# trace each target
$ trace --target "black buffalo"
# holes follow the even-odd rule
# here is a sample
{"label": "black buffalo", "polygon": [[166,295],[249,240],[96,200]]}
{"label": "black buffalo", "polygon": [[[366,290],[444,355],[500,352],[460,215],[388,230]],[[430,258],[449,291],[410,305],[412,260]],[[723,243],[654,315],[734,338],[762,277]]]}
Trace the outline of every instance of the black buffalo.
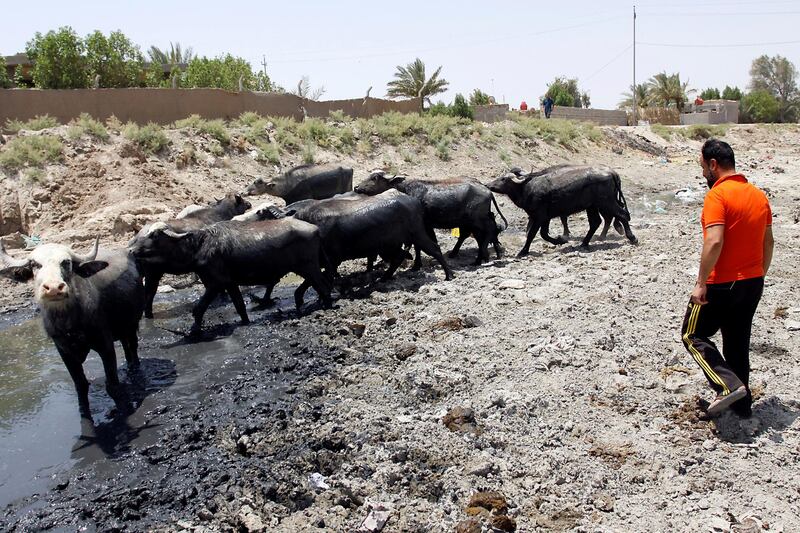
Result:
{"label": "black buffalo", "polygon": [[325,199],[341,193],[352,191],[353,169],[340,166],[327,164],[329,165],[303,165],[295,167],[278,177],[267,179],[258,178],[245,191],[244,195],[255,195],[268,194],[282,198],[288,204],[307,199]]}
{"label": "black buffalo", "polygon": [[[244,213],[251,207],[250,203],[237,194],[230,193],[212,205],[196,209],[183,213],[183,217],[170,220],[165,223],[170,230],[178,233],[202,228],[214,223],[227,220]],[[141,265],[141,270],[144,276],[145,284],[145,318],[153,318],[153,301],[160,282],[164,274],[186,274],[192,271],[189,265],[176,261],[169,261],[165,259],[162,263],[153,261]],[[147,241],[150,237],[151,224],[142,228],[131,242],[131,247],[134,243]]]}
{"label": "black buffalo", "polygon": [[53,341],[74,383],[77,392],[81,416],[91,418],[88,396],[89,384],[83,370],[83,365],[90,350],[96,351],[101,358],[105,372],[107,392],[116,402],[126,397],[118,379],[114,341],[121,342],[129,368],[138,368],[138,325],[144,308],[144,293],[141,276],[132,257],[125,250],[103,251],[98,255],[98,244],[95,240],[94,249],[87,255],[76,254],[66,246],[55,244],[38,245],[26,259],[15,259],[9,256],[0,242],[0,274],[17,280],[34,279],[34,298],[40,308],[45,331]]}
{"label": "black buffalo", "polygon": [[346,260],[375,257],[379,255],[390,262],[383,279],[390,279],[407,255],[403,249],[403,245],[413,245],[435,258],[443,268],[447,279],[452,279],[452,272],[437,243],[430,238],[425,230],[423,209],[418,200],[394,190],[390,190],[375,196],[361,195],[349,195],[343,198],[332,198],[324,200],[306,200],[290,204],[286,209],[294,212],[295,217],[319,226],[325,252],[334,276],[339,265]]}
{"label": "black buffalo", "polygon": [[616,218],[623,227],[626,237],[634,244],[638,241],[631,231],[629,226],[630,216],[621,187],[619,175],[610,168],[602,167],[559,165],[541,171],[520,176],[510,173],[494,180],[489,186],[492,191],[508,195],[515,205],[525,210],[529,218],[526,241],[518,256],[528,255],[530,244],[538,231],[547,242],[554,244],[562,244],[567,241],[562,238],[554,238],[549,235],[549,223],[552,218],[567,216],[586,210],[590,228],[582,242],[582,247],[587,247],[591,239],[601,222],[601,214],[607,221]]}
{"label": "black buffalo", "polygon": [[[410,179],[401,176],[387,177],[384,172],[374,172],[354,190],[360,193],[374,195],[393,188],[417,199],[423,205],[426,231],[435,242],[434,228],[444,229],[459,228],[459,238],[449,256],[456,257],[465,239],[472,235],[478,243],[478,253],[475,264],[479,264],[484,260],[488,260],[488,244],[492,242],[498,259],[502,252],[498,237],[499,232],[507,226],[507,221],[500,211],[492,193],[486,186],[472,179],[458,178],[441,181],[433,181]],[[492,202],[505,223],[505,227],[498,227],[491,211]],[[415,264],[419,266],[420,256],[418,249]]]}
{"label": "black buffalo", "polygon": [[291,218],[249,222],[224,221],[202,228],[177,233],[164,223],[153,224],[148,239],[131,243],[130,250],[142,264],[172,262],[180,264],[197,274],[205,287],[205,291],[193,309],[194,323],[191,331],[197,332],[201,329],[203,316],[211,302],[223,292],[228,292],[243,323],[250,323],[239,285],[274,285],[285,275],[291,272],[303,277],[308,283],[295,290],[295,302],[298,309],[302,307],[304,293],[308,286],[313,286],[325,306],[330,306],[330,283],[321,272],[322,248],[319,230],[314,225]]}

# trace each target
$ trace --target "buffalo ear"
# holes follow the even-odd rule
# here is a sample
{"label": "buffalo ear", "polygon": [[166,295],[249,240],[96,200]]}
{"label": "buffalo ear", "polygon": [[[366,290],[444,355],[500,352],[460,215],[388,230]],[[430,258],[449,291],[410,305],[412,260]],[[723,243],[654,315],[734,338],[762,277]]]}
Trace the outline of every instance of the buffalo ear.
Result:
{"label": "buffalo ear", "polygon": [[73,267],[75,273],[84,278],[87,278],[101,271],[110,265],[105,261],[100,261],[94,260],[92,261],[83,262]]}
{"label": "buffalo ear", "polygon": [[26,282],[33,278],[33,272],[30,266],[11,266],[0,269],[0,277],[4,277],[19,282]]}
{"label": "buffalo ear", "polygon": [[406,179],[405,176],[393,176],[389,181],[391,185],[396,185],[403,182]]}

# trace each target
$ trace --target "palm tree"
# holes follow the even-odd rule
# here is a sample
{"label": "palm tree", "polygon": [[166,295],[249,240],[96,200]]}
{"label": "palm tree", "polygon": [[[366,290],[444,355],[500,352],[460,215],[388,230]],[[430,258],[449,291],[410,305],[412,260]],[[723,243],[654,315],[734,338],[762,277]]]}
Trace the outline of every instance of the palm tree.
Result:
{"label": "palm tree", "polygon": [[[649,106],[649,97],[650,85],[647,83],[636,84],[635,90],[636,98],[636,104],[638,108],[643,108]],[[618,103],[618,107],[619,109],[633,108],[633,96],[634,90],[633,85],[630,88],[629,92],[623,93],[622,95],[624,99]]]}
{"label": "palm tree", "polygon": [[679,72],[669,75],[663,72],[653,76],[649,82],[651,87],[649,93],[650,103],[657,105],[667,107],[674,103],[675,107],[681,112],[687,100],[686,93],[689,82],[681,82]]}
{"label": "palm tree", "polygon": [[149,57],[152,63],[167,65],[171,65],[185,63],[189,63],[195,56],[191,47],[182,50],[181,43],[170,43],[170,49],[167,51],[159,48],[155,46],[151,46],[148,52]]}
{"label": "palm tree", "polygon": [[421,111],[425,102],[431,103],[430,96],[445,92],[449,84],[446,80],[438,78],[443,67],[439,66],[430,78],[426,78],[425,63],[417,57],[414,62],[405,66],[397,66],[397,71],[394,75],[395,79],[389,82],[387,86],[387,97],[392,98],[420,98]]}

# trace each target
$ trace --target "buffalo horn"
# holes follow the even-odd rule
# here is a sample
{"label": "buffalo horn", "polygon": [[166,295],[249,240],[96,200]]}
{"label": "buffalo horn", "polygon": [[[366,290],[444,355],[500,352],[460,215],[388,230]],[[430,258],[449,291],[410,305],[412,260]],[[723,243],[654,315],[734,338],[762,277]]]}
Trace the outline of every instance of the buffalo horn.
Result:
{"label": "buffalo horn", "polygon": [[86,255],[82,255],[71,252],[72,257],[75,262],[80,263],[90,262],[95,260],[98,252],[99,244],[99,237],[96,237],[92,250]]}

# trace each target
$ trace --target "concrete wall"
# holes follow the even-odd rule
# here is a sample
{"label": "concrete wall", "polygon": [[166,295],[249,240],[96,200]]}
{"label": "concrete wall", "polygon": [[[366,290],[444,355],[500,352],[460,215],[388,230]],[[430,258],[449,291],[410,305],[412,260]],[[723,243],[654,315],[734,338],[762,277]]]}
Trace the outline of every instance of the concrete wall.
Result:
{"label": "concrete wall", "polygon": [[694,113],[685,113],[680,115],[681,124],[711,124],[738,123],[739,107],[738,101],[728,100],[710,100],[696,107]]}
{"label": "concrete wall", "polygon": [[610,110],[590,109],[556,106],[551,113],[551,118],[594,122],[600,125],[617,125],[624,126],[628,124],[627,113],[623,110]]}
{"label": "concrete wall", "polygon": [[265,116],[278,116],[293,117],[300,120],[304,117],[303,108],[310,117],[325,117],[331,111],[340,109],[352,117],[368,117],[390,111],[405,113],[420,111],[419,100],[391,101],[373,98],[319,102],[304,100],[296,95],[250,92],[233,92],[217,89],[181,89],[132,88],[128,89],[90,89],[56,90],[16,89],[0,90],[0,127],[9,119],[27,120],[39,115],[49,114],[62,123],[66,123],[85,112],[102,121],[113,115],[124,122],[131,121],[139,123],[155,122],[161,124],[167,124],[194,114],[210,119],[232,119],[247,111],[253,111]]}
{"label": "concrete wall", "polygon": [[474,120],[491,123],[504,120],[509,110],[509,104],[495,104],[491,105],[474,106]]}
{"label": "concrete wall", "polygon": [[[680,112],[674,108],[648,107],[646,108],[640,108],[637,114],[637,120],[642,121],[646,121],[652,124],[675,125],[680,125]],[[632,112],[628,111],[629,124],[633,124]]]}

